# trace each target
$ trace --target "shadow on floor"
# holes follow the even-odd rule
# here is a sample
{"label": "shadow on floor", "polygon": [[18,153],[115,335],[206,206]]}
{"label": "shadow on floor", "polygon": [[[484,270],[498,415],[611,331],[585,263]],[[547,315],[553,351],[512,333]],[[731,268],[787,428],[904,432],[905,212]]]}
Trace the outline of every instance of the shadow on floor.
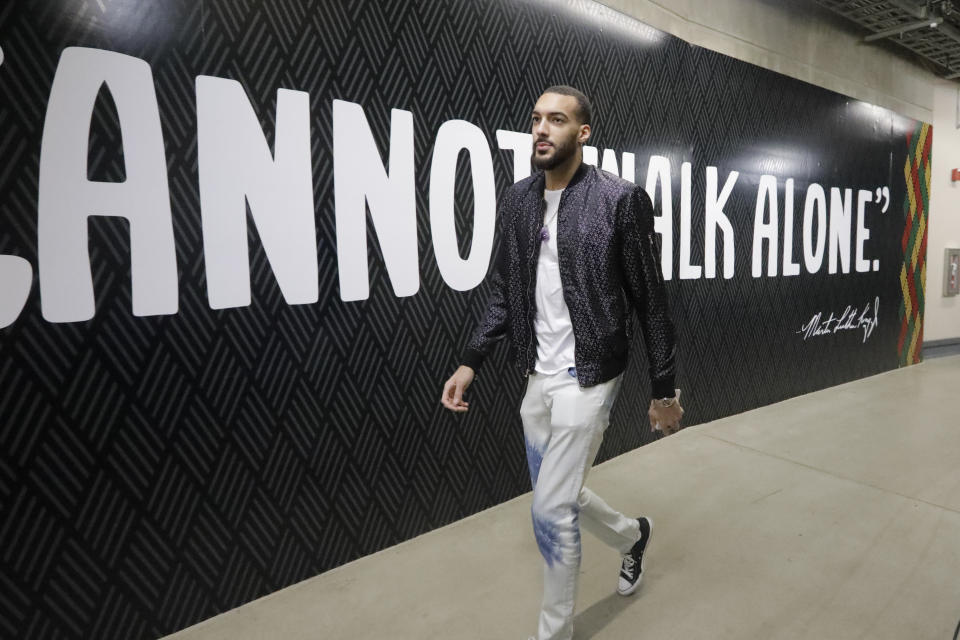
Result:
{"label": "shadow on floor", "polygon": [[633,595],[626,597],[613,593],[575,615],[574,626],[574,640],[587,640],[593,637],[602,630],[612,621],[642,596],[642,588]]}

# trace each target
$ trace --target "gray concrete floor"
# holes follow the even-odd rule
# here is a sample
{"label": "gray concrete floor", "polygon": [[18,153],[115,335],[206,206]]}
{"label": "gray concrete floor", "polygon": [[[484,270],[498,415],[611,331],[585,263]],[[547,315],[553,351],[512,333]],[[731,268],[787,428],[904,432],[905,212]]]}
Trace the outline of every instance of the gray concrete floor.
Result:
{"label": "gray concrete floor", "polygon": [[[615,595],[619,556],[586,535],[575,638],[659,640],[837,639],[951,640],[960,615],[960,358],[947,356],[688,429],[594,468],[587,484],[624,513],[649,515],[655,522],[644,585],[629,599]],[[540,591],[540,562],[529,524],[530,493],[512,501],[303,582],[168,637],[175,640],[314,639],[524,639],[535,631]]]}

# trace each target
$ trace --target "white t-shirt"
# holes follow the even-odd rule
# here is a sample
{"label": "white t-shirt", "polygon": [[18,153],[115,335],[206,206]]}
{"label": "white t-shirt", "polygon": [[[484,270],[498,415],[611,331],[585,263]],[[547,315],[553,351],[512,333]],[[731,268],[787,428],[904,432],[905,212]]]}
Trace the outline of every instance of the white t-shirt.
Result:
{"label": "white t-shirt", "polygon": [[542,242],[538,262],[535,294],[536,312],[534,326],[537,342],[537,359],[535,370],[543,374],[555,374],[575,366],[574,337],[569,311],[564,299],[558,261],[557,238],[557,218],[562,190],[545,190],[544,195],[547,205],[544,217],[549,236],[547,242]]}

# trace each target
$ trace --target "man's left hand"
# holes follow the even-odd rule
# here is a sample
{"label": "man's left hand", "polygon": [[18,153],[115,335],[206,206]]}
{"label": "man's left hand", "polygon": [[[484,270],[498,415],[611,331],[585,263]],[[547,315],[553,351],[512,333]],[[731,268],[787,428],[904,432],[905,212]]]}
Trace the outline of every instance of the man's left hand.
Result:
{"label": "man's left hand", "polygon": [[681,426],[680,422],[684,411],[682,408],[678,397],[674,403],[669,407],[664,407],[658,400],[651,400],[648,416],[650,420],[651,427],[653,431],[661,431],[666,435],[670,435],[680,430]]}

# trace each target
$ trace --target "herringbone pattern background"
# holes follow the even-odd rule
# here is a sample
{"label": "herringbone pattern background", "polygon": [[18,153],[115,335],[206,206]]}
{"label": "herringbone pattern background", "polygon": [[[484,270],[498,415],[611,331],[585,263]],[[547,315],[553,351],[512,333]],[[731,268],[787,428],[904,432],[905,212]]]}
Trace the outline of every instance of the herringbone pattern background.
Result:
{"label": "herringbone pattern background", "polygon": [[[749,265],[756,185],[762,172],[797,179],[797,210],[808,182],[865,189],[889,184],[894,202],[903,201],[903,179],[887,169],[904,165],[906,121],[887,113],[865,117],[858,103],[683,43],[587,2],[355,0],[150,0],[12,0],[0,8],[0,253],[23,256],[37,269],[36,207],[40,141],[45,107],[59,54],[67,46],[97,47],[139,56],[153,68],[166,148],[180,284],[179,314],[139,319],[131,314],[128,234],[123,219],[90,218],[90,244],[98,312],[89,323],[52,324],[42,320],[36,284],[21,317],[0,335],[0,638],[148,638],[163,635],[323,571],[529,491],[517,407],[522,381],[501,349],[476,381],[468,416],[443,414],[437,396],[485,303],[486,285],[461,294],[444,286],[431,250],[427,194],[434,133],[443,121],[459,117],[480,126],[493,144],[496,129],[525,130],[530,105],[543,87],[560,82],[578,85],[596,100],[595,144],[636,153],[639,182],[651,152],[669,156],[674,163],[675,217],[679,223],[679,163],[693,161],[693,225],[702,229],[705,166],[742,172],[726,211],[736,229],[736,278],[669,282],[681,344],[680,385],[685,389],[688,423],[697,423],[897,366],[896,309],[902,221],[893,216],[873,221],[871,247],[885,268],[867,275],[752,279]],[[252,224],[250,230],[253,303],[249,308],[214,311],[207,305],[198,192],[194,78],[201,73],[241,81],[271,142],[277,87],[310,93],[320,303],[293,307],[284,304]],[[384,155],[389,141],[391,107],[414,112],[421,288],[417,296],[395,298],[375,242],[371,244],[369,301],[345,304],[339,299],[334,222],[331,101],[336,98],[361,103]],[[639,341],[599,459],[606,459],[647,442],[645,365]],[[814,313],[863,304],[876,295],[890,302],[870,343],[851,333],[804,344],[793,332]],[[91,121],[90,179],[122,180],[124,171],[115,106],[104,90]],[[460,158],[458,227],[468,244],[472,206],[468,164]],[[498,190],[512,178],[511,156],[493,147]],[[702,264],[703,233],[693,232],[693,261]]]}

